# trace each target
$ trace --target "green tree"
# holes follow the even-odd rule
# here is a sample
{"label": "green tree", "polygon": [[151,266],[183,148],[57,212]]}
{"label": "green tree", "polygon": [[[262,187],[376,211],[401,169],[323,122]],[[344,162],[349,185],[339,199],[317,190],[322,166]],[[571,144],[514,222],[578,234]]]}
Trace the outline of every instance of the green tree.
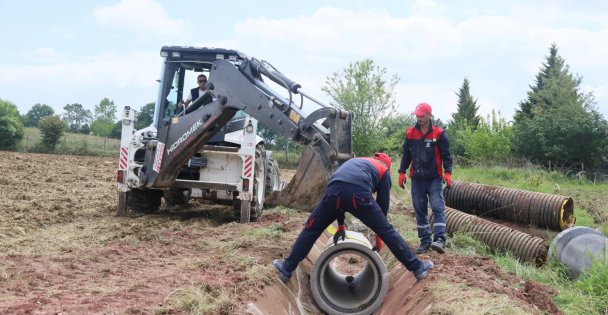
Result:
{"label": "green tree", "polygon": [[42,140],[41,138],[42,145],[50,151],[54,151],[57,144],[62,136],[66,126],[65,122],[57,115],[51,115],[42,118],[39,123],[38,127],[42,134]]}
{"label": "green tree", "polygon": [[531,87],[527,99],[520,103],[520,108],[516,113],[513,128],[513,148],[516,153],[533,161],[561,166],[579,166],[583,164],[589,166],[599,166],[602,160],[608,153],[608,123],[594,107],[595,101],[592,93],[585,93],[580,90],[581,78],[570,73],[569,68],[562,57],[558,55],[558,48],[554,43],[550,49],[550,54],[536,78],[536,85]]}
{"label": "green tree", "polygon": [[88,124],[83,124],[80,129],[80,133],[87,135],[91,132],[90,127]]}
{"label": "green tree", "polygon": [[94,119],[97,120],[101,119],[105,121],[115,122],[116,116],[117,109],[113,101],[109,100],[108,98],[104,98],[95,107],[94,115]]}
{"label": "green tree", "polygon": [[394,88],[400,79],[396,74],[384,79],[388,75],[386,69],[375,65],[373,60],[365,59],[348,65],[346,69],[334,73],[326,79],[325,85],[322,89],[332,98],[332,105],[349,111],[354,114],[352,127],[353,141],[353,150],[355,154],[361,156],[368,155],[379,148],[379,144],[386,133],[385,124],[392,116],[395,111]]}
{"label": "green tree", "polygon": [[108,121],[104,119],[100,118],[97,118],[91,125],[91,130],[93,133],[95,135],[103,137],[111,137],[112,135],[112,131],[114,128],[115,123],[112,121]]}
{"label": "green tree", "polygon": [[456,139],[467,139],[461,142],[463,153],[462,156],[465,161],[475,163],[493,163],[499,161],[506,161],[510,156],[511,149],[510,142],[511,127],[507,123],[505,119],[501,117],[500,111],[497,115],[493,110],[491,116],[488,116],[486,120],[480,119],[478,126],[475,129],[467,123],[455,132]]}
{"label": "green tree", "polygon": [[0,149],[16,149],[24,135],[24,129],[18,109],[13,103],[0,99]]}
{"label": "green tree", "polygon": [[387,119],[384,126],[385,134],[381,142],[381,146],[389,155],[394,156],[400,156],[402,153],[402,147],[405,137],[405,132],[408,126],[416,124],[416,118],[411,115],[399,114]]}
{"label": "green tree", "polygon": [[469,125],[471,128],[476,129],[480,121],[480,117],[478,115],[479,106],[477,104],[477,100],[473,98],[470,92],[470,84],[469,80],[465,78],[462,85],[459,90],[456,94],[458,97],[457,107],[457,111],[452,114],[452,120],[449,124],[450,127],[456,127],[460,126]]}
{"label": "green tree", "polygon": [[152,124],[155,108],[155,103],[153,102],[147,104],[143,106],[137,114],[135,126],[135,128],[139,130],[140,129],[144,128]]}
{"label": "green tree", "polygon": [[90,110],[83,108],[83,105],[76,103],[71,104],[67,104],[63,107],[64,111],[62,117],[68,128],[72,132],[79,132],[84,124],[88,124],[92,119],[92,115]]}
{"label": "green tree", "polygon": [[468,139],[460,137],[466,133],[459,132],[469,129],[476,130],[480,122],[480,118],[478,115],[479,106],[477,104],[477,100],[473,98],[470,92],[470,81],[465,78],[462,85],[456,95],[458,96],[457,111],[452,114],[451,121],[449,122],[448,129],[450,137],[451,150],[454,155],[462,156],[465,150],[463,144]]}
{"label": "green tree", "polygon": [[112,138],[119,139],[121,138],[122,126],[122,120],[118,120],[114,125],[110,134],[111,139]]}
{"label": "green tree", "polygon": [[48,105],[44,104],[37,103],[30,109],[24,117],[24,125],[27,127],[37,127],[39,122],[41,118],[51,115],[54,115],[54,109]]}

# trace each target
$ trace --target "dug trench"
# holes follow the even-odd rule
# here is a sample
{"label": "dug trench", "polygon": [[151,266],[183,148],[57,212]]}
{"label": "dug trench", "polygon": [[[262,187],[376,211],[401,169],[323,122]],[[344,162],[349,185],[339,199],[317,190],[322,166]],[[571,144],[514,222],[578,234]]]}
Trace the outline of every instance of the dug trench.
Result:
{"label": "dug trench", "polygon": [[[232,220],[230,207],[210,204],[203,201],[191,201],[187,207],[179,209],[164,207],[155,215],[116,217],[115,169],[118,161],[114,158],[32,154],[0,151],[0,314],[320,314],[309,292],[308,277],[314,259],[328,235],[323,236],[288,284],[281,283],[271,265],[272,260],[287,255],[308,214],[288,208],[278,207],[266,211],[260,223],[238,224]],[[413,275],[396,262],[387,248],[380,252],[390,271],[389,292],[377,314],[457,313],[466,314],[481,314],[501,310],[509,314],[560,313],[550,298],[558,292],[532,281],[523,281],[514,275],[503,273],[491,259],[431,253],[421,256],[434,261],[435,267],[426,279],[416,283]],[[391,214],[411,220],[411,212],[402,207],[392,207]]]}

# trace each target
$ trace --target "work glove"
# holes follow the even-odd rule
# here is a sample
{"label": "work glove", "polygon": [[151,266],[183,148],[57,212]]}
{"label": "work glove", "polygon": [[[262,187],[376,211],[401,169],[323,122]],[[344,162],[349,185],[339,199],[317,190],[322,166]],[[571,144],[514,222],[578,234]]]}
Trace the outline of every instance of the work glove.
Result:
{"label": "work glove", "polygon": [[337,230],[333,237],[334,246],[335,246],[341,237],[344,242],[345,238],[345,226],[343,225],[339,225]]}
{"label": "work glove", "polygon": [[444,177],[444,178],[445,183],[446,181],[447,187],[451,189],[452,188],[452,184],[451,173],[449,172],[445,172]]}
{"label": "work glove", "polygon": [[404,190],[406,182],[406,178],[405,173],[399,173],[399,176],[398,181],[399,187],[403,188]]}
{"label": "work glove", "polygon": [[380,251],[383,245],[383,243],[382,239],[378,236],[377,235],[375,236],[376,242],[373,248],[371,249],[374,251]]}

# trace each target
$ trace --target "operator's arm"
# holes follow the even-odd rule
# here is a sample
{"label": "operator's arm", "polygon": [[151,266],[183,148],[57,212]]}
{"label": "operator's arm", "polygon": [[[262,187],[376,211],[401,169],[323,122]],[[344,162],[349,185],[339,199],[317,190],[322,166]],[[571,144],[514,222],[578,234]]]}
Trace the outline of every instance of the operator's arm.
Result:
{"label": "operator's arm", "polygon": [[[403,153],[402,156],[400,167],[398,171],[400,173],[405,173],[405,172],[410,165],[412,159],[411,154],[411,153],[408,148],[407,141],[407,137],[405,137],[402,148]],[[449,148],[449,143],[448,146]]]}
{"label": "operator's arm", "polygon": [[386,217],[390,204],[390,192],[392,183],[391,182],[391,178],[390,171],[387,171],[384,175],[379,184],[377,190],[376,196],[376,200],[378,204]]}
{"label": "operator's arm", "polygon": [[452,157],[450,151],[450,146],[448,136],[446,132],[447,131],[443,131],[438,142],[439,146],[441,159],[443,163],[444,172],[448,172],[451,173],[452,171]]}
{"label": "operator's arm", "polygon": [[184,106],[187,107],[192,101],[192,91],[190,91],[188,96],[184,102]]}

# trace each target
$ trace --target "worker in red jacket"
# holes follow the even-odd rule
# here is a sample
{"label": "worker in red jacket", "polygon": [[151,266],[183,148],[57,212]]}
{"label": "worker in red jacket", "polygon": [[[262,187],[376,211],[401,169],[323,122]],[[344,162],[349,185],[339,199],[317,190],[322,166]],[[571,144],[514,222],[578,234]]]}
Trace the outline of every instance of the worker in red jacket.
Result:
{"label": "worker in red jacket", "polygon": [[[423,261],[417,258],[406,242],[388,221],[386,217],[390,203],[391,180],[390,175],[391,158],[383,153],[375,153],[373,158],[353,158],[345,162],[331,177],[321,200],[311,214],[296,241],[289,256],[283,261],[278,259],[273,261],[273,265],[279,272],[279,277],[283,282],[287,282],[298,265],[308,254],[315,242],[323,232],[334,220],[338,220],[339,227],[337,235],[344,234],[344,211],[349,212],[370,228],[377,236],[375,249],[379,250],[384,242],[395,256],[406,268],[414,273],[416,279],[420,280],[426,277],[428,272],[433,266],[432,261]],[[374,199],[372,193],[376,193],[376,199]]]}
{"label": "worker in red jacket", "polygon": [[[452,168],[452,160],[447,133],[440,126],[434,126],[431,121],[432,109],[428,103],[419,103],[413,113],[416,117],[417,123],[407,129],[403,146],[403,154],[399,171],[399,186],[405,189],[406,179],[406,170],[410,168],[409,176],[411,180],[411,195],[416,217],[418,236],[420,240],[420,244],[416,251],[417,255],[423,253],[431,248],[440,253],[445,253],[445,232],[446,228],[445,211],[445,203],[442,191],[442,180],[447,183],[447,187],[451,188],[452,184],[451,174]],[[429,200],[433,213],[433,232],[428,219],[428,206]]]}

